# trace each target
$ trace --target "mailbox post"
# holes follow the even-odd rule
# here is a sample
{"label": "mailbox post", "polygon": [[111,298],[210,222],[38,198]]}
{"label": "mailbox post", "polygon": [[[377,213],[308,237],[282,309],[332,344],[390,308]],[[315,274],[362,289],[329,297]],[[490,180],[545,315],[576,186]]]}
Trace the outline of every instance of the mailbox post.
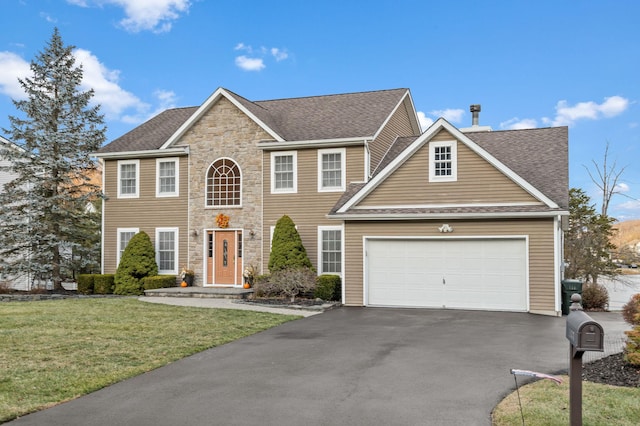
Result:
{"label": "mailbox post", "polygon": [[581,295],[574,293],[571,297],[570,313],[567,317],[566,328],[566,337],[570,343],[570,367],[569,371],[570,379],[570,426],[582,426],[582,358],[585,351],[595,351],[604,352],[604,333],[601,325],[594,321],[582,310],[581,301]]}

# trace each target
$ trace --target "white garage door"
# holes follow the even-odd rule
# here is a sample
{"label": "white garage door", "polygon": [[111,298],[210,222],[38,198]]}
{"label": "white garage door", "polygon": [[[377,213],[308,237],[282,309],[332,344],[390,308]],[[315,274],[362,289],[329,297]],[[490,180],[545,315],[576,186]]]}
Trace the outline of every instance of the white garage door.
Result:
{"label": "white garage door", "polygon": [[474,239],[452,240],[386,239],[368,239],[366,243],[366,281],[367,305],[375,306],[431,307],[440,308],[527,311],[526,256],[525,239]]}

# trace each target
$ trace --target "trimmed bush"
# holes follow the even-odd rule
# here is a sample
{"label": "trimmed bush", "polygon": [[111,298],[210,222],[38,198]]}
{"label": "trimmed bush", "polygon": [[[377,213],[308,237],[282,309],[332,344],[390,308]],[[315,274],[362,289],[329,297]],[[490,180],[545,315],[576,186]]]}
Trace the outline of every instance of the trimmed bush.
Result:
{"label": "trimmed bush", "polygon": [[629,324],[633,326],[637,326],[640,325],[640,294],[634,294],[630,299],[622,308],[622,315],[624,320]]}
{"label": "trimmed bush", "polygon": [[157,275],[153,276],[145,277],[141,279],[143,289],[147,290],[172,287],[176,287],[176,276],[172,275]]}
{"label": "trimmed bush", "polygon": [[598,311],[607,309],[609,302],[609,296],[605,287],[596,283],[587,283],[583,286],[582,293],[582,305],[585,310],[594,310]]}
{"label": "trimmed bush", "polygon": [[121,295],[141,295],[143,291],[141,280],[146,277],[158,275],[158,267],[155,258],[155,252],[149,236],[143,230],[132,237],[125,249],[119,263],[117,271],[115,275],[115,288],[114,293]]}
{"label": "trimmed bush", "polygon": [[94,294],[112,294],[114,290],[114,282],[115,274],[103,274],[101,275],[94,275]]}
{"label": "trimmed bush", "polygon": [[308,256],[299,234],[295,227],[294,223],[289,216],[284,215],[276,223],[272,240],[272,247],[269,260],[268,267],[271,273],[286,269],[290,269],[307,268],[313,270],[312,264]]}
{"label": "trimmed bush", "polygon": [[78,293],[84,294],[88,295],[93,293],[94,289],[94,281],[95,275],[91,274],[80,274],[77,278],[77,289]]}
{"label": "trimmed bush", "polygon": [[626,347],[624,351],[624,360],[628,363],[636,366],[640,366],[640,326],[637,326],[632,330],[624,332],[628,336],[627,340]]}
{"label": "trimmed bush", "polygon": [[314,271],[306,267],[282,269],[271,274],[270,283],[278,293],[289,298],[291,302],[295,302],[295,297],[302,294],[309,293],[313,294],[316,286],[316,279],[317,277]]}
{"label": "trimmed bush", "polygon": [[319,298],[326,301],[339,301],[341,298],[341,277],[337,275],[321,275],[317,277],[316,287],[314,293],[314,298]]}

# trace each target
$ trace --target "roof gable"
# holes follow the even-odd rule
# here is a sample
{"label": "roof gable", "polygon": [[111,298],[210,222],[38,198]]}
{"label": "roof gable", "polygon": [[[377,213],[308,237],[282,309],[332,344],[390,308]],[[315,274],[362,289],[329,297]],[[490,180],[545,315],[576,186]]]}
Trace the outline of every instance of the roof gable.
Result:
{"label": "roof gable", "polygon": [[[435,137],[443,130],[449,133],[455,139],[490,165],[549,209],[567,208],[562,201],[563,195],[567,193],[568,183],[562,177],[554,182],[553,171],[560,175],[567,172],[567,156],[566,129],[555,130],[549,135],[543,132],[522,138],[524,142],[513,146],[505,147],[506,141],[513,140],[527,132],[526,130],[516,131],[521,133],[505,135],[500,132],[483,132],[478,143],[471,139],[478,135],[472,134],[468,136],[461,132],[441,117],[422,135],[414,140],[406,138],[399,138],[383,161],[384,167],[366,184],[353,191],[348,199],[342,198],[333,210],[337,213],[345,213],[359,205],[411,158],[419,152]],[[538,159],[540,169],[533,172],[530,167],[521,163],[538,154],[536,142],[541,136],[545,139],[543,157],[556,156],[555,160],[545,163],[546,158]],[[547,174],[547,180],[537,179],[541,189],[528,180],[538,177]],[[507,153],[493,155],[501,150],[508,151]],[[556,145],[554,151],[546,145]]]}

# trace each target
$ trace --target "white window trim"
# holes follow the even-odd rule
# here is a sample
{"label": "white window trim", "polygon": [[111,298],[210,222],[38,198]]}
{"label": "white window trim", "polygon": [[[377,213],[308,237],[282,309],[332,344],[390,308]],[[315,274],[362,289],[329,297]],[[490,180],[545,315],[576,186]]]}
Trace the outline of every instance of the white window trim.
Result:
{"label": "white window trim", "polygon": [[[140,161],[136,159],[137,160],[118,160],[117,165],[117,188],[118,198],[139,198],[140,174]],[[128,164],[135,164],[136,168],[135,194],[121,194],[121,165],[126,165]]]}
{"label": "white window trim", "polygon": [[[178,157],[173,157],[171,158],[160,158],[156,159],[156,197],[175,197],[179,196],[179,166],[180,162]],[[160,175],[160,163],[168,163],[172,161],[175,165],[175,190],[172,192],[161,192]]]}
{"label": "white window trim", "polygon": [[[429,142],[429,182],[452,182],[457,181],[457,145],[456,141],[438,141],[438,142]],[[435,147],[451,147],[451,170],[452,172],[450,176],[435,176]]]}
{"label": "white window trim", "polygon": [[116,267],[118,266],[120,261],[121,255],[120,251],[121,243],[121,234],[127,232],[134,232],[135,235],[139,232],[139,228],[117,228],[117,236],[116,257]]}
{"label": "white window trim", "polygon": [[[297,193],[297,151],[280,151],[276,152],[271,152],[271,194],[293,193]],[[293,161],[293,188],[279,189],[275,189],[275,158],[282,156],[292,156]]]}
{"label": "white window trim", "polygon": [[155,228],[155,252],[156,264],[160,265],[159,251],[158,247],[159,243],[159,232],[174,232],[175,238],[175,262],[173,270],[163,270],[159,269],[157,274],[176,274],[176,276],[178,272],[179,256],[179,228]]}
{"label": "white window trim", "polygon": [[[205,175],[205,186],[204,208],[207,209],[237,209],[243,207],[243,173],[241,167],[237,161],[230,157],[220,157],[213,161],[206,170]],[[233,205],[207,205],[208,191],[208,180],[209,174],[214,164],[221,160],[228,160],[234,163],[238,169],[240,180],[240,199],[239,204]],[[212,199],[214,194],[212,193]]]}
{"label": "white window trim", "polygon": [[[346,187],[345,185],[346,177],[346,148],[339,148],[337,149],[320,149],[317,151],[318,171],[318,192],[344,192]],[[340,154],[341,162],[341,186],[331,186],[323,187],[323,165],[322,158],[324,154]]]}
{"label": "white window trim", "polygon": [[[317,226],[317,265],[318,275],[322,275],[325,274],[343,276],[345,265],[345,247],[344,226]],[[322,252],[322,231],[334,231],[337,230],[341,231],[341,273],[331,272],[327,272],[323,271]]]}

